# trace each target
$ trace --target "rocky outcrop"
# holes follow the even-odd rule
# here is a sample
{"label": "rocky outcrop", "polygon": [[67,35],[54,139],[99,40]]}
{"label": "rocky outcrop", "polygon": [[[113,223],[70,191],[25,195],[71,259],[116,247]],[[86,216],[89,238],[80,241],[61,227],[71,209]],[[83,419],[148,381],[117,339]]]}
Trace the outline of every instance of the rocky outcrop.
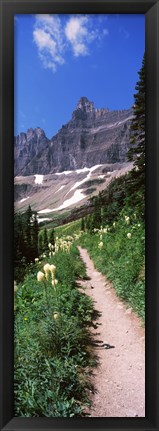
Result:
{"label": "rocky outcrop", "polygon": [[82,168],[86,166],[89,167],[99,164],[125,162],[128,149],[130,145],[129,140],[131,117],[132,119],[132,110],[112,111],[103,108],[99,109],[94,109],[94,103],[89,101],[86,97],[82,97],[79,101],[70,121],[60,129],[58,133],[49,141],[45,135],[44,131],[39,128],[35,129],[29,129],[26,134],[22,133],[15,138],[15,175],[47,174]]}
{"label": "rocky outcrop", "polygon": [[39,127],[35,129],[30,128],[26,133],[20,133],[20,136],[15,137],[14,144],[14,172],[15,176],[18,175],[28,175],[41,173],[45,165],[46,161],[48,165],[48,160],[45,160],[45,155],[48,152],[49,140],[46,136],[44,131]]}

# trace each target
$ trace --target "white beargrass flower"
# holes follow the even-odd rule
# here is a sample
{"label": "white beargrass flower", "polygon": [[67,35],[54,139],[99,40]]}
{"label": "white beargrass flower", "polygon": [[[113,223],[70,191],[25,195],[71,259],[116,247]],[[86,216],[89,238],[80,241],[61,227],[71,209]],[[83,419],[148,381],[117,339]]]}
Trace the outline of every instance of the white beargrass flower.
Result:
{"label": "white beargrass flower", "polygon": [[52,286],[55,288],[57,285],[58,284],[58,280],[53,278],[52,282]]}
{"label": "white beargrass flower", "polygon": [[56,243],[55,245],[55,252],[58,252],[59,248],[59,247]]}
{"label": "white beargrass flower", "polygon": [[129,216],[125,216],[125,220],[128,225],[130,221],[130,217]]}
{"label": "white beargrass flower", "polygon": [[55,320],[58,319],[59,315],[60,314],[56,312],[56,313],[53,314],[53,317]]}
{"label": "white beargrass flower", "polygon": [[131,239],[131,233],[127,233],[127,238],[130,239]]}
{"label": "white beargrass flower", "polygon": [[103,242],[102,241],[98,244],[98,248],[101,249],[102,249],[103,246]]}
{"label": "white beargrass flower", "polygon": [[56,270],[56,266],[52,264],[50,266],[50,271],[52,275],[54,274]]}
{"label": "white beargrass flower", "polygon": [[38,262],[39,262],[39,258],[35,258],[34,261],[35,259],[35,263]]}
{"label": "white beargrass flower", "polygon": [[43,268],[45,273],[49,273],[50,269],[50,264],[46,263],[48,264],[45,264]]}
{"label": "white beargrass flower", "polygon": [[107,233],[108,229],[107,227],[103,229],[103,233]]}
{"label": "white beargrass flower", "polygon": [[41,282],[45,280],[45,276],[43,272],[39,271],[37,274],[37,279],[40,283]]}

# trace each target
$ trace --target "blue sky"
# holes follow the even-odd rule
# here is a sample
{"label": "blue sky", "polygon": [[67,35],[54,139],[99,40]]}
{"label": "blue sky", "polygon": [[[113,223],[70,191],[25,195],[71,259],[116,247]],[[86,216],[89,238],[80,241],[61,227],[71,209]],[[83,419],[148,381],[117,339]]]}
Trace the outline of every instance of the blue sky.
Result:
{"label": "blue sky", "polygon": [[60,129],[62,125],[69,121],[80,97],[85,96],[95,104],[95,108],[108,108],[112,110],[129,109],[133,103],[133,96],[138,75],[140,69],[145,48],[145,15],[98,15],[45,15],[16,15],[14,31],[14,58],[15,62],[14,75],[15,90],[14,95],[15,104],[14,113],[15,135],[26,132],[28,128],[42,127],[49,139]]}

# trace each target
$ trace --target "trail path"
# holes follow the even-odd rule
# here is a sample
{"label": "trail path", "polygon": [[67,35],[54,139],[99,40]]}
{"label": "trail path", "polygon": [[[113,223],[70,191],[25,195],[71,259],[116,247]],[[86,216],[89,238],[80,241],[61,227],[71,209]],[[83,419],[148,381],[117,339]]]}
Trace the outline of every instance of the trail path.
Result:
{"label": "trail path", "polygon": [[89,257],[87,250],[83,249],[79,246],[80,255],[86,266],[87,274],[91,279],[80,282],[80,288],[85,288],[85,293],[93,298],[95,307],[100,313],[100,317],[97,321],[96,329],[92,329],[92,333],[95,341],[95,352],[99,359],[99,364],[93,371],[92,381],[95,387],[95,394],[92,395],[92,406],[89,411],[90,417],[145,417],[145,360],[144,329],[141,325],[140,319],[133,313],[131,309],[126,307],[116,295],[111,283],[100,273],[95,269],[92,261]]}

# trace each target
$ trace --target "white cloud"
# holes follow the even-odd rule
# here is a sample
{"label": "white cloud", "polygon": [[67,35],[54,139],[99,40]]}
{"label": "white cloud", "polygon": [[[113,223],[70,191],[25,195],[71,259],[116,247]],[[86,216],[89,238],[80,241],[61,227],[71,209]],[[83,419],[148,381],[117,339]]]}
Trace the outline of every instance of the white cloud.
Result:
{"label": "white cloud", "polygon": [[[90,44],[97,39],[99,41],[109,34],[107,28],[101,29],[101,22],[97,19],[95,22],[90,15],[63,15],[61,18],[60,15],[50,15],[46,14],[44,15],[36,15],[34,31],[33,32],[33,40],[38,49],[38,53],[44,68],[48,68],[55,72],[58,65],[62,65],[65,63],[67,53],[70,49],[75,57],[90,55]],[[93,24],[96,23],[96,26]]]}
{"label": "white cloud", "polygon": [[65,61],[63,56],[64,44],[62,36],[62,28],[60,20],[57,15],[51,16],[53,15],[36,15],[35,28],[33,32],[33,39],[37,46],[40,58],[43,64],[44,68],[49,68],[56,72],[57,64],[63,64]]}
{"label": "white cloud", "polygon": [[73,52],[75,56],[83,55],[87,55],[88,53],[88,44],[90,35],[88,31],[87,24],[88,26],[88,17],[84,16],[80,17],[76,16],[75,17],[71,17],[67,23],[65,29],[65,34],[67,39],[71,44]]}

